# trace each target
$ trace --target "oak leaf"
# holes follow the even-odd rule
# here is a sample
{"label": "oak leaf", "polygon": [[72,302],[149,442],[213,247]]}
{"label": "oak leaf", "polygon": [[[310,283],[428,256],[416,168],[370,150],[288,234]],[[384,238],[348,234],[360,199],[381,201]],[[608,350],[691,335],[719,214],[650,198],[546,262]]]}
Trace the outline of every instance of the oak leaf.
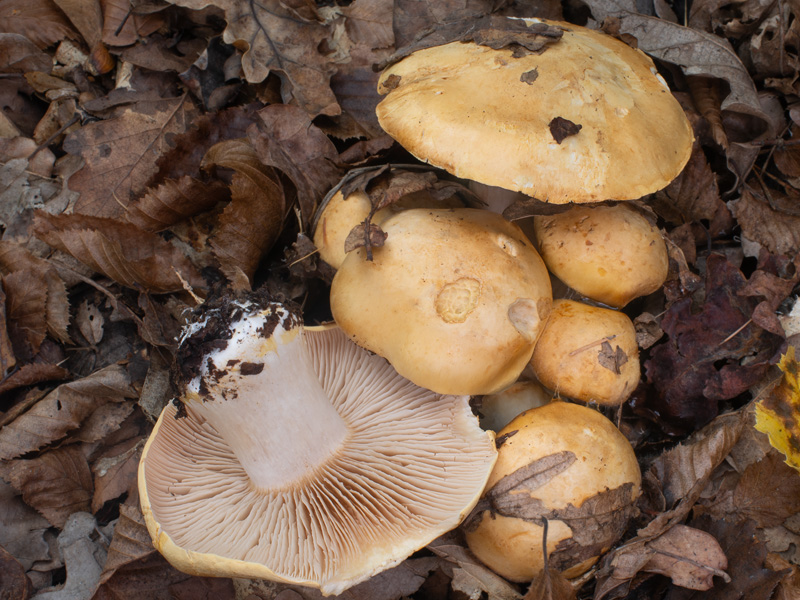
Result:
{"label": "oak leaf", "polygon": [[212,4],[224,10],[228,25],[223,35],[224,42],[246,49],[242,59],[242,66],[246,80],[255,84],[262,81],[273,71],[281,78],[281,94],[285,103],[293,102],[313,118],[319,115],[336,115],[340,113],[340,108],[329,85],[329,80],[335,68],[327,56],[321,53],[320,47],[331,35],[330,29],[322,22],[312,4],[305,4],[302,8],[312,8],[301,12],[293,8],[302,4],[271,0],[258,3],[243,3],[236,0],[169,0],[174,4],[197,10]]}
{"label": "oak leaf", "polygon": [[64,214],[56,216],[39,211],[34,220],[34,230],[36,235],[51,246],[68,253],[94,270],[125,286],[155,293],[165,293],[182,290],[185,282],[200,290],[205,285],[194,265],[176,248],[156,234],[144,231],[131,224],[111,219],[78,214]]}
{"label": "oak leaf", "polygon": [[103,121],[89,123],[67,136],[62,147],[69,153],[81,156],[86,164],[70,177],[68,182],[71,189],[82,194],[75,205],[75,212],[106,217],[116,217],[122,215],[129,204],[146,189],[150,179],[156,172],[156,159],[163,153],[169,150],[172,136],[186,131],[196,114],[196,108],[186,96],[136,104],[138,110],[148,110],[141,113],[128,108],[120,116]]}

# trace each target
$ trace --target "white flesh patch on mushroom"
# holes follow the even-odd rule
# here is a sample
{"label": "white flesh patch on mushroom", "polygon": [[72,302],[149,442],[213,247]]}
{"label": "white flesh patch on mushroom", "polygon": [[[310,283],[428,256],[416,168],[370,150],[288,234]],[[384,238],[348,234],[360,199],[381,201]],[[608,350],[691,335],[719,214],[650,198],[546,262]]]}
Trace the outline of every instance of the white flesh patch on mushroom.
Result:
{"label": "white flesh patch on mushroom", "polygon": [[[164,412],[146,449],[140,474],[144,510],[153,539],[167,557],[198,574],[220,575],[221,562],[234,571],[227,576],[259,577],[319,586],[325,594],[337,593],[397,563],[439,535],[457,526],[477,501],[496,457],[492,436],[480,431],[465,396],[441,396],[417,386],[398,375],[385,360],[352,344],[338,328],[304,330],[299,326],[286,332],[277,330],[275,347],[256,349],[256,355],[243,360],[266,363],[262,372],[233,378],[246,383],[249,392],[283,378],[278,392],[262,387],[257,409],[236,410],[245,395],[241,387],[226,400],[192,401],[186,405],[187,418],[175,418],[176,410],[171,404]],[[217,404],[238,413],[236,425],[209,422],[222,416],[208,406]],[[255,466],[240,456],[252,450],[268,465]],[[320,408],[322,401],[311,396],[324,393],[332,410]],[[299,466],[307,452],[311,469],[303,472]],[[330,425],[334,433],[322,433]]]}

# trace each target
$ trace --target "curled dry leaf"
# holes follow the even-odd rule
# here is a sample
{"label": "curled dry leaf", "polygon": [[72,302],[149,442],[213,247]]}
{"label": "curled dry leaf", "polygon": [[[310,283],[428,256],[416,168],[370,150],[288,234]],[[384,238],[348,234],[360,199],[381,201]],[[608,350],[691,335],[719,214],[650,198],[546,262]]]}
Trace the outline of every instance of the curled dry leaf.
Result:
{"label": "curled dry leaf", "polygon": [[786,463],[800,472],[800,412],[800,365],[796,360],[794,347],[789,346],[786,352],[781,358],[779,365],[783,375],[778,385],[767,395],[756,403],[755,407],[756,419],[756,429],[768,435],[771,445],[780,451],[786,458]]}
{"label": "curled dry leaf", "polygon": [[52,449],[33,459],[17,459],[3,465],[1,475],[20,491],[26,503],[36,509],[55,527],[63,528],[68,517],[75,512],[89,510],[93,487],[91,472],[85,456],[78,445],[71,445],[60,448]]}
{"label": "curled dry leaf", "polygon": [[205,285],[197,270],[187,257],[157,234],[144,231],[131,224],[111,219],[78,214],[52,215],[39,211],[34,218],[34,230],[36,235],[51,246],[70,254],[96,272],[104,275],[122,285],[155,293],[165,293],[183,290],[185,281],[196,289],[203,289]]}
{"label": "curled dry leaf", "polygon": [[118,365],[112,365],[74,382],[63,384],[45,396],[26,412],[0,429],[0,460],[14,458],[39,449],[54,441],[61,439],[69,432],[77,428],[100,406],[108,402],[121,402],[127,398],[134,398],[137,394],[125,369]]}
{"label": "curled dry leaf", "polygon": [[257,112],[261,122],[247,130],[249,139],[262,163],[277,168],[288,176],[296,188],[301,215],[305,224],[309,223],[319,203],[326,194],[339,180],[342,174],[339,166],[338,153],[333,143],[320,129],[313,125],[309,117],[298,108],[287,105],[271,105]]}
{"label": "curled dry leaf", "polygon": [[189,218],[212,209],[219,203],[227,200],[229,196],[227,188],[220,182],[206,183],[187,175],[177,180],[169,179],[154,188],[150,188],[141,198],[127,206],[124,219],[143,230],[154,232],[161,231]]}
{"label": "curled dry leaf", "polygon": [[81,156],[86,164],[69,178],[69,188],[82,194],[75,205],[75,211],[95,216],[116,217],[122,215],[129,204],[146,189],[150,179],[156,172],[155,158],[169,150],[172,136],[185,132],[196,115],[196,108],[186,96],[176,98],[155,100],[149,103],[139,103],[136,109],[148,111],[142,113],[129,108],[118,117],[85,125],[66,137],[63,146],[68,153]]}
{"label": "curled dry leaf", "polygon": [[744,188],[739,199],[730,202],[729,205],[734,216],[742,229],[743,235],[753,241],[757,242],[773,253],[794,256],[800,249],[800,215],[789,214],[772,208],[765,198],[758,197],[748,189]]}
{"label": "curled dry leaf", "polygon": [[642,570],[669,576],[675,585],[696,590],[709,590],[714,586],[713,577],[718,576],[727,582],[731,579],[724,571],[727,567],[727,559],[715,538],[706,532],[683,525],[677,524],[662,535],[645,545],[646,552],[650,555]]}
{"label": "curled dry leaf", "polygon": [[175,4],[197,10],[212,4],[224,10],[228,25],[223,35],[224,42],[247,48],[242,58],[242,67],[246,78],[249,82],[258,83],[264,80],[270,72],[274,72],[281,77],[281,94],[285,103],[293,102],[313,118],[319,115],[338,115],[340,110],[329,84],[330,77],[335,69],[329,58],[320,52],[320,47],[331,35],[329,28],[321,23],[312,4],[307,4],[311,14],[301,16],[286,3],[278,0],[268,0],[258,3],[243,3],[236,0],[169,0]]}
{"label": "curled dry leaf", "polygon": [[222,141],[211,148],[203,161],[204,168],[215,166],[230,168],[235,171],[231,187],[231,202],[227,205],[218,219],[216,228],[210,243],[223,271],[231,281],[235,281],[239,270],[251,281],[260,260],[272,246],[281,232],[286,211],[283,188],[273,168],[265,165],[259,160],[254,149],[246,139]]}

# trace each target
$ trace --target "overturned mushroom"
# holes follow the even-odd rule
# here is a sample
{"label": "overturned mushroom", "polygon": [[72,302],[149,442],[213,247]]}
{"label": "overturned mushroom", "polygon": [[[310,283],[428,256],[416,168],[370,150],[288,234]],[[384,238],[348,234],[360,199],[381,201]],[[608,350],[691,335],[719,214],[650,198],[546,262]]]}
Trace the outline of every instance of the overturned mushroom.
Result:
{"label": "overturned mushroom", "polygon": [[304,329],[296,311],[252,296],[236,301],[225,300],[204,309],[185,332],[177,358],[184,386],[180,409],[170,405],[163,412],[143,453],[139,473],[142,510],[156,548],[178,569],[198,575],[261,578],[318,587],[326,594],[337,593],[397,563],[461,521],[479,497],[496,457],[492,435],[481,431],[465,397],[440,396],[405,381],[385,361],[355,346],[336,328]]}

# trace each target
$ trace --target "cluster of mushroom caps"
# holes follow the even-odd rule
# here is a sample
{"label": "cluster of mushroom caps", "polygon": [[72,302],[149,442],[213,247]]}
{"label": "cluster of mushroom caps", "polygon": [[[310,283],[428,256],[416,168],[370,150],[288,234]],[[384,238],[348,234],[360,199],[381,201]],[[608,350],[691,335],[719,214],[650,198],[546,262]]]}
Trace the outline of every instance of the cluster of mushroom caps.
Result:
{"label": "cluster of mushroom caps", "polygon": [[[364,189],[331,195],[316,223],[315,240],[323,259],[336,269],[329,298],[336,326],[303,328],[298,312],[255,295],[203,307],[184,334],[178,361],[184,384],[182,405],[166,408],[145,450],[139,472],[143,512],[157,548],[178,568],[198,574],[265,578],[320,587],[326,595],[339,592],[398,562],[461,522],[470,549],[491,568],[512,581],[529,581],[542,568],[545,521],[550,564],[570,577],[582,573],[623,534],[639,493],[640,473],[632,448],[616,427],[597,410],[571,402],[509,404],[521,413],[506,425],[493,421],[498,434],[480,429],[468,403],[472,395],[505,402],[524,370],[532,371],[548,393],[584,403],[619,405],[631,394],[640,376],[634,325],[618,308],[661,287],[667,273],[666,243],[644,212],[627,202],[665,187],[687,163],[693,138],[687,119],[648,57],[611,37],[566,23],[514,19],[513,30],[543,43],[534,50],[517,42],[485,45],[479,41],[462,41],[418,49],[383,71],[378,90],[387,95],[377,108],[381,126],[414,156],[495,194],[496,188],[575,208],[533,218],[532,238],[497,212],[419,191],[378,212]],[[552,298],[551,272],[587,302]],[[345,240],[358,223],[367,242],[345,253]],[[370,226],[381,234],[370,244]]]}

